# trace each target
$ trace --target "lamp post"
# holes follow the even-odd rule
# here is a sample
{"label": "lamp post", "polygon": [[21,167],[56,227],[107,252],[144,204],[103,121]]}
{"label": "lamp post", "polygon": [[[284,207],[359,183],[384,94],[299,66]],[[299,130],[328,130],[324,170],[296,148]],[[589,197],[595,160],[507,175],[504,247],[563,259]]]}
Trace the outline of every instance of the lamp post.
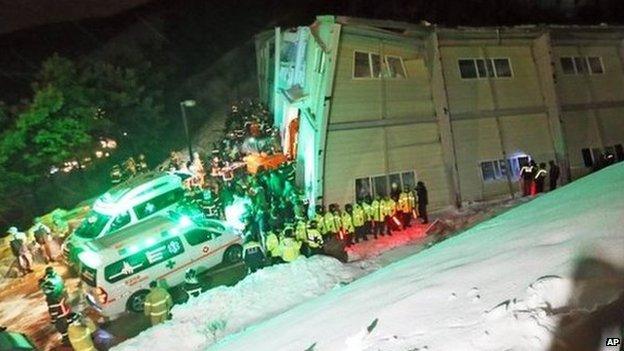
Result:
{"label": "lamp post", "polygon": [[188,124],[187,120],[185,107],[192,107],[196,104],[195,100],[185,100],[180,102],[180,104],[182,116],[188,148],[189,154],[189,159],[192,163],[193,157],[191,141],[189,133]]}

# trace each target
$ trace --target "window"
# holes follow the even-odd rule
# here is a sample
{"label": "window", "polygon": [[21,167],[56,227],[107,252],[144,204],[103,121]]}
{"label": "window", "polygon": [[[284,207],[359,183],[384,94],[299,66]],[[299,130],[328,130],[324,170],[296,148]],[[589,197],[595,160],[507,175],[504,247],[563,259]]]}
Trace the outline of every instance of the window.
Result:
{"label": "window", "polygon": [[186,239],[190,245],[195,246],[220,236],[220,233],[207,230],[203,229],[196,229],[186,232],[184,235]]}
{"label": "window", "polygon": [[506,159],[481,161],[479,165],[483,181],[486,182],[500,180],[506,180],[509,172],[509,177],[514,180],[518,178],[520,174],[520,169],[529,162],[529,156],[517,156]]}
{"label": "window", "polygon": [[407,77],[403,61],[401,57],[393,56],[385,56],[386,64],[389,78],[405,78]]}
{"label": "window", "polygon": [[577,74],[582,74],[587,72],[587,68],[585,59],[583,58],[585,57],[574,57],[574,62],[576,69]]}
{"label": "window", "polygon": [[602,61],[600,57],[587,57],[587,60],[591,74],[603,74],[604,72]]}
{"label": "window", "polygon": [[477,78],[477,70],[475,65],[475,61],[471,59],[470,60],[464,59],[460,59],[458,62],[459,65],[460,75],[462,79],[472,79]]}
{"label": "window", "polygon": [[414,189],[416,182],[415,171],[405,171],[390,174],[388,175],[383,175],[360,178],[355,180],[355,192],[357,201],[363,200],[370,195],[372,199],[377,196],[383,197],[390,195],[391,189],[390,187],[392,183],[397,183],[399,191],[406,188]]}
{"label": "window", "polygon": [[104,276],[107,282],[113,283],[124,279],[148,268],[170,259],[183,253],[184,247],[179,236],[163,241],[144,250],[131,255],[123,259],[109,265],[104,268]]}
{"label": "window", "polygon": [[512,74],[511,67],[509,59],[505,58],[501,58],[503,59],[494,59],[494,68],[495,66],[496,77],[512,77]]}
{"label": "window", "polygon": [[618,161],[624,161],[624,148],[622,144],[616,144],[615,146],[614,144],[615,153]]}
{"label": "window", "polygon": [[562,57],[560,60],[562,68],[563,73],[566,74],[575,74],[576,72],[574,67],[574,63],[571,57]]}
{"label": "window", "polygon": [[356,200],[358,201],[362,201],[366,199],[367,197],[371,197],[372,199],[372,189],[371,185],[370,178],[359,178],[361,179],[356,179],[355,184],[356,190],[355,188]]}
{"label": "window", "polygon": [[574,75],[578,75],[587,73],[594,74],[604,74],[604,68],[601,57],[592,56],[586,57],[581,56],[579,57],[561,57],[560,61],[562,68],[563,74]]}
{"label": "window", "polygon": [[354,54],[354,59],[353,78],[379,78],[381,73],[381,59],[380,55],[373,53],[369,53],[365,52],[355,51]]}
{"label": "window", "polygon": [[492,77],[499,78],[507,78],[512,77],[512,71],[510,61],[508,58],[487,59],[479,58],[477,59],[459,59],[458,62],[461,79],[471,79]]}
{"label": "window", "polygon": [[150,200],[140,204],[134,207],[135,214],[136,214],[138,219],[142,219],[148,216],[164,209],[169,206],[173,205],[182,199],[184,195],[184,191],[181,189],[175,189],[155,197]]}
{"label": "window", "polygon": [[584,164],[585,167],[592,167],[593,165],[593,159],[591,151],[589,148],[583,148],[581,151]]}
{"label": "window", "polygon": [[321,73],[324,71],[325,59],[325,53],[322,48],[318,48],[316,51],[317,55],[316,56],[316,61],[315,70],[317,73]]}
{"label": "window", "polygon": [[108,231],[108,232],[112,232],[117,230],[121,228],[130,223],[131,219],[130,215],[128,211],[125,212],[118,215],[117,216],[113,221]]}
{"label": "window", "polygon": [[78,237],[85,238],[94,238],[98,236],[102,231],[108,222],[110,217],[99,213],[94,211],[90,211],[75,232]]}

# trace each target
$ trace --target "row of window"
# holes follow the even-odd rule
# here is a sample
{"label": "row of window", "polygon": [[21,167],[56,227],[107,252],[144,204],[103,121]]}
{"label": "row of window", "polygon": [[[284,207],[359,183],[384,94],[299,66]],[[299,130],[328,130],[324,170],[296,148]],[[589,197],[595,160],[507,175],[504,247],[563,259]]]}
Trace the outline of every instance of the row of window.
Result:
{"label": "row of window", "polygon": [[509,58],[494,58],[490,59],[480,58],[475,58],[473,59],[459,59],[458,64],[461,78],[464,79],[493,78],[509,78],[513,76],[511,65]]}
{"label": "row of window", "polygon": [[353,78],[381,78],[383,76],[387,78],[392,78],[403,79],[408,78],[402,57],[387,55],[384,56],[384,65],[385,71],[382,73],[382,66],[381,57],[379,54],[370,52],[354,51]]}
{"label": "row of window", "polygon": [[390,196],[392,191],[392,185],[396,184],[398,190],[405,189],[405,188],[414,189],[416,182],[416,176],[414,171],[407,171],[381,175],[359,178],[355,180],[355,197],[357,201],[364,201],[367,197],[374,198],[377,196],[381,197]]}
{"label": "row of window", "polygon": [[584,148],[581,150],[583,161],[585,167],[592,167],[599,162],[600,158],[606,154],[610,154],[614,156],[618,161],[624,161],[624,146],[621,144],[615,144],[617,145],[609,146],[605,147],[603,151],[601,148]]}
{"label": "row of window", "polygon": [[510,178],[515,180],[519,177],[521,168],[528,163],[530,159],[529,156],[524,155],[524,156],[513,157],[506,160],[502,159],[498,160],[488,160],[480,162],[480,168],[483,181],[488,182],[499,180],[506,180],[507,178],[508,170],[510,170]]}
{"label": "row of window", "polygon": [[604,74],[604,67],[602,63],[602,58],[593,56],[586,56],[584,57],[561,57],[560,61],[563,73],[569,75],[580,75],[589,73],[592,74]]}

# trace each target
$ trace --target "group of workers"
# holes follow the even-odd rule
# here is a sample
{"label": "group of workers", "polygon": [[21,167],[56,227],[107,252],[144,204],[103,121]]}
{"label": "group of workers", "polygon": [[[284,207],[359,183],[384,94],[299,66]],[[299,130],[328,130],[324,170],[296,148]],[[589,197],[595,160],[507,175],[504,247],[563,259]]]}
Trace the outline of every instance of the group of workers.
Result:
{"label": "group of workers", "polygon": [[546,164],[542,162],[538,165],[534,160],[531,160],[520,169],[520,186],[523,196],[535,195],[544,192],[544,184],[547,177],[549,177],[550,191],[555,190],[560,176],[560,169],[558,165],[557,166],[553,160],[549,161],[550,170],[546,170]]}
{"label": "group of workers", "polygon": [[45,225],[40,218],[36,218],[35,223],[26,233],[19,231],[15,226],[8,228],[9,242],[9,246],[15,259],[13,266],[17,268],[19,274],[23,276],[33,272],[32,267],[36,259],[42,261],[47,264],[56,260],[60,254],[60,246],[56,237],[53,233],[49,226]]}
{"label": "group of workers", "polygon": [[111,168],[110,173],[110,180],[112,185],[116,185],[121,183],[138,175],[149,171],[149,167],[146,158],[144,154],[140,154],[135,161],[134,157],[130,157],[121,164],[116,164]]}

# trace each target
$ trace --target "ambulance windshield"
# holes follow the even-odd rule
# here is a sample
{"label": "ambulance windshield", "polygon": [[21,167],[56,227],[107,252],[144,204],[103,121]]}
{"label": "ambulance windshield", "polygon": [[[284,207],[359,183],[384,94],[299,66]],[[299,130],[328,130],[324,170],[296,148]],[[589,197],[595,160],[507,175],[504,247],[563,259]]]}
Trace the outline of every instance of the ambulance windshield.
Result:
{"label": "ambulance windshield", "polygon": [[90,211],[88,215],[77,229],[75,233],[78,236],[82,238],[95,238],[100,234],[107,223],[109,221],[110,217],[94,211]]}

